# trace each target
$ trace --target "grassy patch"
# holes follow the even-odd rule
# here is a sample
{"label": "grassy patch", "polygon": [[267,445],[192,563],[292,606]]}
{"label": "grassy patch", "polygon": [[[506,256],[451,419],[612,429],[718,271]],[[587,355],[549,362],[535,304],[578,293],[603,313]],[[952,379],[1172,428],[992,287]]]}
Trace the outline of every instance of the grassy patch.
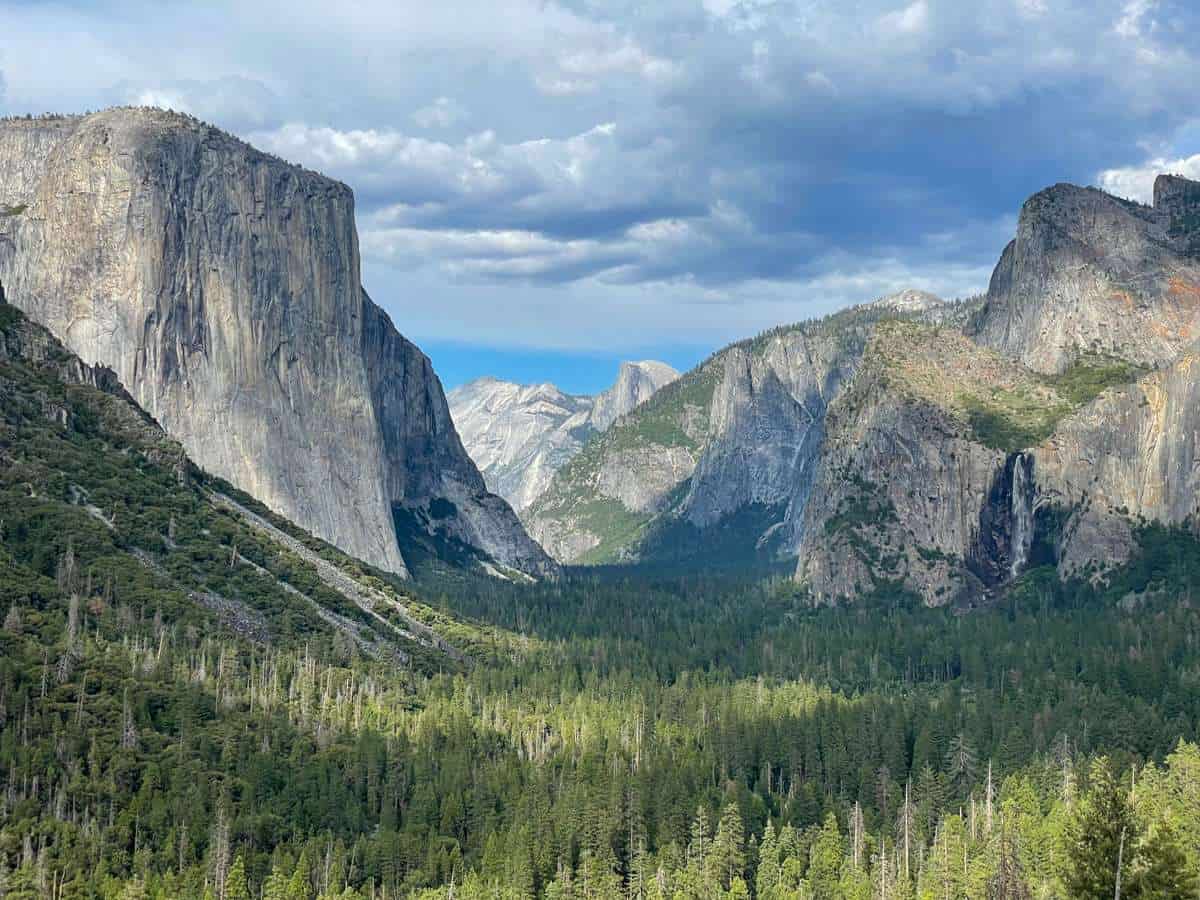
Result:
{"label": "grassy patch", "polygon": [[0,205],[0,218],[15,217],[20,215],[27,211],[28,205],[24,203],[10,206],[4,205]]}
{"label": "grassy patch", "polygon": [[986,396],[963,395],[961,402],[974,435],[979,442],[992,448],[1012,452],[1036,445],[1050,436],[1063,418],[1091,401],[1109,388],[1133,382],[1144,370],[1123,360],[1104,357],[1083,357],[1061,374],[1041,377],[1042,383],[1053,391],[1056,401],[1041,391],[996,389]]}
{"label": "grassy patch", "polygon": [[1036,445],[1051,435],[1061,420],[1109,388],[1134,381],[1143,370],[1121,359],[1093,354],[1082,356],[1067,370],[1058,375],[1040,375],[995,352],[979,346],[955,331],[910,323],[888,322],[879,325],[875,346],[879,358],[887,369],[889,377],[914,395],[966,419],[972,441],[1009,453]]}

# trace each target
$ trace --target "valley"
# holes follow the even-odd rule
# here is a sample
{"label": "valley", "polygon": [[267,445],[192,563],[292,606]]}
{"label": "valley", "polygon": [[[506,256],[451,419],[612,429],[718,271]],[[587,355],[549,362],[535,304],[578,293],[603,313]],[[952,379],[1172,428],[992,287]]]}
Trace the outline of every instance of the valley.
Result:
{"label": "valley", "polygon": [[654,360],[622,363],[611,388],[592,396],[487,377],[444,392],[433,365],[362,288],[353,192],[344,184],[274,157],[190,116],[131,106],[80,116],[0,120],[0,816],[0,898],[64,900],[510,900],[884,900],[1195,897],[1200,885],[1200,552],[1197,473],[1198,183],[1161,175],[1152,206],[1061,183],[1028,199],[984,295],[949,300],[909,289],[730,343],[684,374]]}

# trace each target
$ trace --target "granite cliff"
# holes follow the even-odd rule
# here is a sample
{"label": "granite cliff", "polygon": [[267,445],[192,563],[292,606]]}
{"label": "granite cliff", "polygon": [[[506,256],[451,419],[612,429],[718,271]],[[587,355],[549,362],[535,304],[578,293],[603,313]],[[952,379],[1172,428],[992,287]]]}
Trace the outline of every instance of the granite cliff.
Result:
{"label": "granite cliff", "polygon": [[655,392],[678,377],[676,370],[657,361],[622,362],[615,384],[596,396],[566,394],[552,384],[522,385],[488,377],[478,379],[453,390],[447,395],[452,417],[466,449],[482,473],[490,489],[507,500],[521,514],[544,492],[556,471],[577,454],[587,440],[652,396]]}
{"label": "granite cliff", "polygon": [[1083,355],[1115,356],[1141,365],[1167,364],[1200,335],[1200,185],[1171,175],[1156,179],[1153,206],[1145,206],[1108,195],[1096,189],[1060,184],[1033,195],[1022,207],[1015,239],[1006,247],[992,276],[986,302],[971,331],[977,342],[1012,355],[1037,372],[1061,373]]}
{"label": "granite cliff", "polygon": [[793,544],[822,440],[825,409],[843,381],[853,369],[872,324],[877,318],[901,314],[888,305],[855,308],[824,320],[782,328],[726,348],[660,391],[589,444],[557,474],[550,487],[525,515],[531,532],[555,558],[570,562],[626,562],[662,557],[693,560],[713,549],[717,556],[748,555]]}
{"label": "granite cliff", "polygon": [[406,572],[394,519],[399,513],[446,539],[465,542],[503,566],[539,575],[554,566],[529,538],[507,504],[490,494],[456,435],[440,385],[425,355],[401,336],[361,287],[353,195],[347,186],[284,162],[193,119],[153,109],[115,109],[80,117],[0,121],[0,275],[10,302],[47,327],[87,364],[104,364],[195,461],[313,533],[385,571]]}

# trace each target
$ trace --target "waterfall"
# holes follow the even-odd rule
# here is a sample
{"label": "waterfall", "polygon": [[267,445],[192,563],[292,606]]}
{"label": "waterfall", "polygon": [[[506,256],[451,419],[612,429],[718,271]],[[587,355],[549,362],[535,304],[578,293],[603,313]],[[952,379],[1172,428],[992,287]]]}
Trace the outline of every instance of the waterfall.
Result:
{"label": "waterfall", "polygon": [[1011,480],[1011,523],[1010,577],[1015,578],[1020,574],[1027,562],[1033,536],[1033,484],[1030,474],[1033,460],[1024,453],[1018,453],[1013,460]]}

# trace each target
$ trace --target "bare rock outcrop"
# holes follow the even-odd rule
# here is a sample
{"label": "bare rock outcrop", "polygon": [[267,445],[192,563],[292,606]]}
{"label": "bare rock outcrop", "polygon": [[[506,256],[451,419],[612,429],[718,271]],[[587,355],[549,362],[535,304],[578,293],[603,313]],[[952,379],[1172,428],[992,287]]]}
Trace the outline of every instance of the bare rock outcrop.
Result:
{"label": "bare rock outcrop", "polygon": [[1096,189],[1059,184],[1033,195],[1021,209],[1016,238],[1006,247],[992,277],[987,300],[975,324],[974,335],[979,342],[1012,355],[1034,370],[1051,373],[1063,371],[1083,355],[1106,355],[1149,366],[1168,363],[1200,335],[1200,184],[1164,175],[1156,181],[1154,206],[1149,207],[1114,197]]}

